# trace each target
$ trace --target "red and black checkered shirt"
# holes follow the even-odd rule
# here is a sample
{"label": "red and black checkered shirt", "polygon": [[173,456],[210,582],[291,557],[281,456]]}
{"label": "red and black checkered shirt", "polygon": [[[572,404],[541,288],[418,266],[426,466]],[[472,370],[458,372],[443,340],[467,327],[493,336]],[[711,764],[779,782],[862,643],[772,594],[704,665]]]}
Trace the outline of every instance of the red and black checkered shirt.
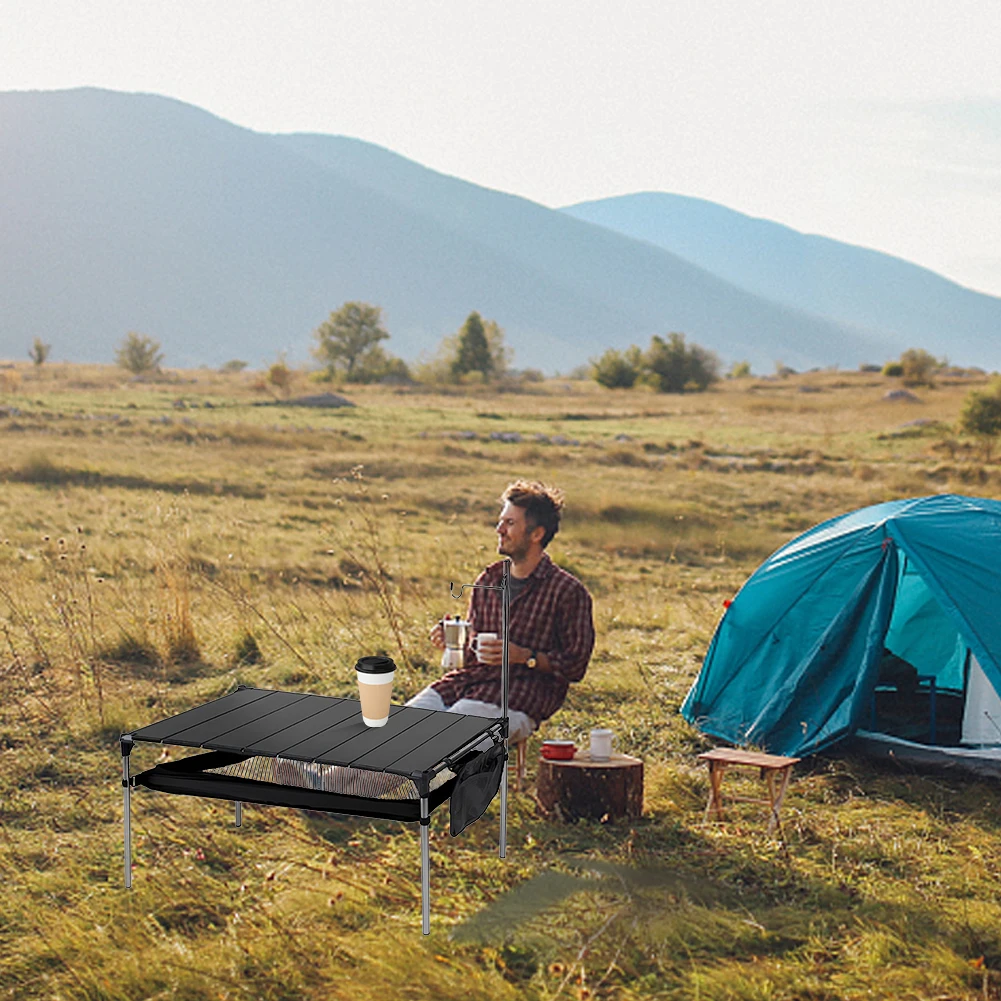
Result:
{"label": "red and black checkered shirt", "polygon": [[[551,671],[545,672],[519,664],[509,664],[509,708],[526,714],[537,723],[552,716],[563,703],[570,683],[582,680],[595,642],[591,596],[585,586],[570,573],[557,567],[544,552],[542,559],[510,606],[510,642],[548,655]],[[486,666],[477,661],[472,645],[465,649],[465,666],[446,675],[432,686],[449,706],[464,697],[501,706],[501,666]],[[468,616],[472,632],[502,632],[502,596],[500,591],[475,589],[472,594]],[[500,585],[504,561],[498,561],[485,569],[477,579],[476,584]]]}

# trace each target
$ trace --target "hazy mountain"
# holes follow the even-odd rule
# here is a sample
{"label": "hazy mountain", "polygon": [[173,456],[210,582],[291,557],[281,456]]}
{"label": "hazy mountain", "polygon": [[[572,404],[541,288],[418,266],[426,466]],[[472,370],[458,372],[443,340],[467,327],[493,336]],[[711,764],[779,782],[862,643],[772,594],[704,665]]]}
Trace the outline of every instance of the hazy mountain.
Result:
{"label": "hazy mountain", "polygon": [[753,218],[704,200],[665,193],[643,193],[577,204],[563,209],[565,213],[668,250],[757,295],[840,322],[882,332],[907,346],[924,348],[961,364],[978,364],[993,368],[1001,366],[1001,299],[967,289],[927,269],[883,253],[800,232],[774,222]]}
{"label": "hazy mountain", "polygon": [[409,359],[432,349],[474,309],[502,324],[520,365],[565,370],[607,347],[646,342],[651,334],[679,330],[729,359],[746,358],[767,370],[777,358],[797,367],[880,359],[891,352],[886,339],[753,296],[670,253],[521,199],[452,179],[361,141],[330,136],[270,136],[238,127],[191,106],[163,97],[85,90],[0,94],[0,356],[23,358],[34,335],[54,344],[54,358],[110,361],[114,347],[131,328],[160,339],[170,365],[217,364],[236,356],[260,365],[282,350],[304,359],[314,327],[346,299],[360,299],[384,306],[392,351]]}

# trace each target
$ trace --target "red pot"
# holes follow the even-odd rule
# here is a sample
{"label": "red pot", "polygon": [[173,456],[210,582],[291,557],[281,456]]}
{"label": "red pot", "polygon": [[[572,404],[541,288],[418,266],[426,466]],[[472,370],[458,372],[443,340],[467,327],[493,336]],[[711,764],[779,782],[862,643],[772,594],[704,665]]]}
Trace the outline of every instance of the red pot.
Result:
{"label": "red pot", "polygon": [[576,746],[574,742],[570,740],[547,740],[542,743],[541,749],[541,753],[544,758],[552,760],[570,760],[575,756]]}

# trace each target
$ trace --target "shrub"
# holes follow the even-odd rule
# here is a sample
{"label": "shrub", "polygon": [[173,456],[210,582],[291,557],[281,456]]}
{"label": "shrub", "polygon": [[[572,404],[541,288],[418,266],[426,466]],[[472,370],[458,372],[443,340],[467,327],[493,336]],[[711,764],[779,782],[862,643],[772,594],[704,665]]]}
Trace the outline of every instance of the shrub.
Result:
{"label": "shrub", "polygon": [[267,385],[275,390],[282,396],[287,396],[290,392],[294,374],[282,357],[276,362],[269,367],[266,377]]}
{"label": "shrub", "polygon": [[160,343],[150,337],[131,330],[116,350],[115,357],[119,366],[136,375],[141,375],[159,370],[163,360]]}
{"label": "shrub", "polygon": [[904,382],[909,385],[932,385],[934,373],[944,365],[927,351],[922,349],[911,348],[901,354],[900,361]]}
{"label": "shrub", "polygon": [[591,378],[606,388],[632,388],[639,378],[642,356],[639,348],[633,346],[623,352],[610,348],[599,358],[591,362]]}
{"label": "shrub", "polygon": [[752,375],[750,361],[744,360],[739,362],[735,362],[732,366],[729,373],[729,378],[736,379],[748,377]]}
{"label": "shrub", "polygon": [[670,333],[666,341],[658,335],[653,336],[649,347],[643,356],[644,380],[659,392],[674,393],[703,391],[719,379],[720,361],[712,351],[695,344],[686,345],[684,333]]}
{"label": "shrub", "polygon": [[965,399],[959,418],[959,426],[963,432],[980,437],[984,445],[985,458],[989,458],[994,439],[1001,434],[1001,379],[996,379],[986,391],[971,391]]}
{"label": "shrub", "polygon": [[33,364],[38,367],[42,366],[50,354],[52,345],[45,343],[39,338],[35,336],[32,346],[29,350],[28,355]]}
{"label": "shrub", "polygon": [[882,374],[887,377],[898,378],[903,376],[904,372],[903,366],[900,362],[894,361],[890,361],[885,364],[882,369]]}

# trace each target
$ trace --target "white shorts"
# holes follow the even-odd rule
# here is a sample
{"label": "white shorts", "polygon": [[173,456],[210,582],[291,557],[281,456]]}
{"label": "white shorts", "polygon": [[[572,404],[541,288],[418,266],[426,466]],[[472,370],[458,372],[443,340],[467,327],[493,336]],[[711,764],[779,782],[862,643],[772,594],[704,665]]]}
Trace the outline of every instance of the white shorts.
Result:
{"label": "white shorts", "polygon": [[[439,711],[447,711],[470,715],[490,717],[499,717],[503,714],[500,706],[473,699],[461,699],[450,706],[445,705],[439,693],[429,686],[406,702],[406,706]],[[509,743],[514,744],[530,736],[537,728],[537,724],[525,713],[509,708]]]}

